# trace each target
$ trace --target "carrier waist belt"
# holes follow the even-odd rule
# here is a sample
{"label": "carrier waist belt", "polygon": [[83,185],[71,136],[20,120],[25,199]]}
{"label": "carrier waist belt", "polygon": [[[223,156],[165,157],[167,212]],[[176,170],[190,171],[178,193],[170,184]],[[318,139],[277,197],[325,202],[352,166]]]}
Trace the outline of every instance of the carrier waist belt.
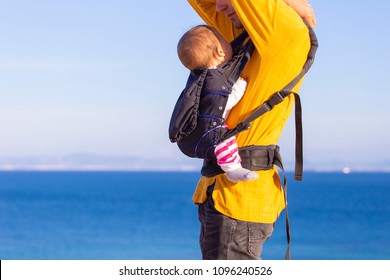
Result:
{"label": "carrier waist belt", "polygon": [[[275,145],[269,145],[267,146],[248,146],[239,148],[239,154],[242,160],[241,165],[245,168],[253,171],[260,170],[267,170],[273,168],[273,165],[276,165],[282,169],[283,169],[281,156],[279,150],[279,146]],[[201,173],[203,176],[210,177],[224,173],[224,172],[218,165],[216,161],[212,161],[204,160],[203,166],[201,170]]]}

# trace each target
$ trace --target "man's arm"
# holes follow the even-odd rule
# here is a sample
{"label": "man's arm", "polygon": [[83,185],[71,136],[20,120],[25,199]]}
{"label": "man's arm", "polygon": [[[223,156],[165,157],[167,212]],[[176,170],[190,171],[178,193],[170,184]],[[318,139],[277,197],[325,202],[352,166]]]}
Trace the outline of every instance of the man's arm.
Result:
{"label": "man's arm", "polygon": [[232,41],[237,35],[241,33],[241,30],[234,29],[232,24],[230,20],[222,13],[218,13],[216,10],[216,0],[187,0],[193,8],[198,14],[205,22],[207,24],[217,29],[227,41]]}
{"label": "man's arm", "polygon": [[[258,34],[261,36],[256,36],[255,43],[257,49],[261,54],[266,50],[270,40],[276,40],[282,43],[290,41],[288,37],[283,40],[277,37],[295,34],[295,29],[290,32],[278,32],[282,30],[274,30],[278,26],[283,26],[286,30],[290,28],[294,29],[299,20],[292,20],[278,16],[279,10],[276,6],[280,6],[281,2],[286,2],[281,5],[286,7],[286,4],[299,15],[309,19],[309,24],[315,25],[315,19],[313,10],[307,0],[285,0],[277,1],[273,0],[263,1],[232,0],[232,2],[243,23],[250,35]],[[187,0],[194,9],[207,24],[213,26],[223,35],[226,40],[231,41],[242,31],[234,28],[230,20],[222,13],[216,12],[216,0]],[[251,14],[243,11],[252,10]],[[273,46],[279,48],[285,46]],[[274,51],[278,50],[274,48]]]}
{"label": "man's arm", "polygon": [[282,0],[264,0],[260,1],[246,0],[231,0],[233,7],[245,29],[249,34],[257,50],[261,57],[266,57],[270,58],[279,53],[284,52],[291,42],[304,38],[308,38],[307,28],[298,14]]}
{"label": "man's arm", "polygon": [[[210,25],[213,23],[217,22],[217,25],[226,25],[226,21],[222,19],[216,20],[218,16],[216,10],[216,0],[187,0],[198,13],[206,23]],[[308,0],[283,0],[286,4],[295,10],[303,19],[307,21],[312,28],[314,28],[316,24],[316,20],[312,6],[309,4]],[[215,27],[219,30],[218,26]]]}

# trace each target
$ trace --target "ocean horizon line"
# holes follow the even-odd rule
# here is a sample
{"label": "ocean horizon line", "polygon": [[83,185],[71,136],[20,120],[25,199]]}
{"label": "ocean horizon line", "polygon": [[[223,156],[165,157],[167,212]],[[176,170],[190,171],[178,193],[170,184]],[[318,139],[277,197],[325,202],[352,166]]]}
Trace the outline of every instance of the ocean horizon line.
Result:
{"label": "ocean horizon line", "polygon": [[[0,156],[0,171],[133,171],[158,171],[187,172],[200,172],[203,160],[186,157],[182,157],[174,155],[168,158],[147,158],[129,155],[105,155],[89,153],[76,153],[67,155],[45,155],[5,156],[7,155]],[[303,163],[304,172],[341,172],[347,174],[353,172],[381,172],[386,173],[390,172],[390,161],[372,162],[347,161],[339,159],[333,159],[323,160],[319,159],[315,161],[309,159]],[[295,168],[295,161],[292,159],[284,159],[284,168],[286,172],[292,172]]]}
{"label": "ocean horizon line", "polygon": [[[82,153],[62,156],[0,156],[0,171],[132,171],[151,171],[192,172],[200,172],[203,160],[186,157],[182,157],[173,155],[169,158],[162,159],[160,158],[145,158],[128,155],[102,155]],[[353,172],[381,172],[386,173],[390,172],[390,161],[366,162],[363,163],[354,161],[349,162],[339,159],[329,160],[305,161],[304,166],[305,172],[341,172],[347,174]],[[292,172],[295,167],[295,161],[288,159],[284,161],[284,169],[288,172]]]}

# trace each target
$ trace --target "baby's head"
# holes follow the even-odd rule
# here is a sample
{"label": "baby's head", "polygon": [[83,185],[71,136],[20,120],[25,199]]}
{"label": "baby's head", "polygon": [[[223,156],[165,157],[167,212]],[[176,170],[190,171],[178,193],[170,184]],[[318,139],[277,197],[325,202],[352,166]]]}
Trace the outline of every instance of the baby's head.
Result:
{"label": "baby's head", "polygon": [[223,65],[225,63],[232,57],[232,48],[229,42],[226,41],[214,28],[203,25],[199,25],[186,32],[179,41],[177,49],[179,58],[185,67],[186,67],[190,70],[200,69]]}

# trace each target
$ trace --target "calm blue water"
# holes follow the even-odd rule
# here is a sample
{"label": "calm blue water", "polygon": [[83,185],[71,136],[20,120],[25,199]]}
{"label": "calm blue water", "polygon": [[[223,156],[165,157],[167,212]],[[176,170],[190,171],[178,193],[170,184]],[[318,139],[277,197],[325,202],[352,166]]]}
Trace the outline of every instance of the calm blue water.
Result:
{"label": "calm blue water", "polygon": [[[201,259],[198,242],[199,225],[197,219],[197,207],[191,203],[191,195],[199,177],[198,173],[136,172],[0,172],[0,259]],[[292,259],[390,259],[390,174],[363,173],[359,174],[315,173],[304,173],[304,182],[294,182],[289,175],[289,211],[292,235]],[[275,232],[264,248],[263,259],[283,259],[286,248],[284,214],[276,224]]]}

